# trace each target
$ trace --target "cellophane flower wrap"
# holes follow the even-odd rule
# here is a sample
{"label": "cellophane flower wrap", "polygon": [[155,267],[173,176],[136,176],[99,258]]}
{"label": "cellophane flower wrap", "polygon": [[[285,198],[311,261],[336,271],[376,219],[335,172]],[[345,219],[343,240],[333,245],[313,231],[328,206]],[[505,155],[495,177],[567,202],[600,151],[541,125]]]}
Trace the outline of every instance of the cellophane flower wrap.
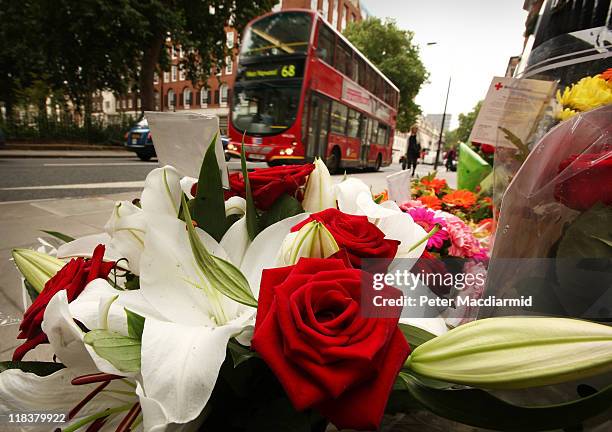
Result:
{"label": "cellophane flower wrap", "polygon": [[498,296],[524,295],[531,294],[538,296],[540,306],[533,313],[600,319],[609,319],[610,310],[603,306],[610,302],[612,243],[612,136],[612,106],[608,105],[573,117],[555,127],[539,142],[515,176],[504,196],[489,272],[488,293]]}

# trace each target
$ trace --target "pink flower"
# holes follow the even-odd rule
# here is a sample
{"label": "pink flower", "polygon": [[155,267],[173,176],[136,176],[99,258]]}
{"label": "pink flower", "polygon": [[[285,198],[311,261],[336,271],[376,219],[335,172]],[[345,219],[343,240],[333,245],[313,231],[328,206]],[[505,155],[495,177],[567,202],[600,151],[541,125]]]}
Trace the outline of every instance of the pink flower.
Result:
{"label": "pink flower", "polygon": [[424,208],[426,207],[421,201],[417,199],[418,200],[411,200],[404,203],[400,205],[400,209],[405,212],[413,208]]}
{"label": "pink flower", "polygon": [[443,217],[446,222],[445,229],[448,233],[451,243],[451,245],[448,250],[449,255],[464,258],[474,258],[480,260],[486,259],[487,257],[486,251],[481,246],[478,240],[474,236],[469,226],[462,221],[459,217],[446,212],[438,212],[437,215]]}
{"label": "pink flower", "polygon": [[443,245],[444,241],[448,239],[450,235],[443,229],[446,227],[446,223],[444,219],[436,216],[435,212],[427,208],[421,207],[413,207],[405,210],[413,219],[415,223],[419,225],[427,232],[431,231],[436,225],[440,225],[442,228],[429,238],[427,244],[427,249],[433,249],[431,248],[440,249]]}

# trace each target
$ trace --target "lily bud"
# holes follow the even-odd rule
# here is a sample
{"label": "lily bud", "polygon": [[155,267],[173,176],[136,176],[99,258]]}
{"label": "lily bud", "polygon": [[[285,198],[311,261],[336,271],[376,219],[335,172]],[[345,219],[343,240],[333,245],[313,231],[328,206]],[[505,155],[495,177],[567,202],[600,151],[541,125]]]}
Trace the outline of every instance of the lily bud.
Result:
{"label": "lily bud", "polygon": [[52,256],[43,253],[28,249],[13,249],[12,256],[17,267],[28,283],[40,294],[47,281],[57,273],[66,263]]}
{"label": "lily bud", "polygon": [[304,198],[302,204],[303,208],[308,212],[315,213],[330,208],[336,208],[336,199],[333,182],[330,174],[325,164],[320,158],[316,158],[314,162],[315,168],[309,176],[306,186]]}
{"label": "lily bud", "polygon": [[326,258],[336,253],[339,249],[338,245],[334,238],[324,225],[318,221],[312,221],[302,227],[299,231],[288,234],[285,238],[281,247],[278,260],[278,264],[282,266],[295,265],[301,257],[309,258]]}
{"label": "lily bud", "polygon": [[504,317],[479,320],[460,326],[417,347],[407,360],[405,366],[423,376],[454,383],[493,389],[516,389],[556,384],[612,371],[612,327],[582,320],[561,318],[517,317]]}

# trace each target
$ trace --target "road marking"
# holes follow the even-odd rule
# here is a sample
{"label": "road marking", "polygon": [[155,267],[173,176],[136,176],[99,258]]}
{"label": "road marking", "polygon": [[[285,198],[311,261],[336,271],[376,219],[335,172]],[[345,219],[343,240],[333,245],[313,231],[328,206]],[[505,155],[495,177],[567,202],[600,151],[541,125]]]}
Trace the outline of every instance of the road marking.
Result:
{"label": "road marking", "polygon": [[131,181],[129,182],[116,182],[96,183],[78,184],[56,185],[30,186],[2,188],[0,190],[5,191],[34,190],[47,190],[70,189],[104,189],[127,188],[143,188],[145,181]]}
{"label": "road marking", "polygon": [[140,166],[157,165],[157,162],[112,162],[108,163],[46,163],[42,166],[49,167],[53,167],[86,166]]}

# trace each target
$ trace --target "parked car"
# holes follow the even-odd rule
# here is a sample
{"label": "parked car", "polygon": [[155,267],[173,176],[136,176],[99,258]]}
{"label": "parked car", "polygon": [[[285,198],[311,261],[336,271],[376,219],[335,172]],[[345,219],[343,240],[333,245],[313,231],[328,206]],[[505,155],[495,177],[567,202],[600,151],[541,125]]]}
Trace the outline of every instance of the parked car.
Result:
{"label": "parked car", "polygon": [[430,150],[426,152],[422,160],[424,164],[428,164],[433,165],[435,161],[436,155],[436,151],[434,150]]}
{"label": "parked car", "polygon": [[150,160],[152,157],[156,156],[150,130],[146,119],[142,119],[125,134],[125,145],[128,150],[134,151],[141,160],[146,161]]}
{"label": "parked car", "polygon": [[[125,145],[128,150],[134,151],[141,160],[147,161],[156,156],[155,150],[149,126],[146,119],[142,119],[132,128],[125,134]],[[225,154],[226,162],[230,157],[226,150],[230,139],[222,135],[221,140]]]}

